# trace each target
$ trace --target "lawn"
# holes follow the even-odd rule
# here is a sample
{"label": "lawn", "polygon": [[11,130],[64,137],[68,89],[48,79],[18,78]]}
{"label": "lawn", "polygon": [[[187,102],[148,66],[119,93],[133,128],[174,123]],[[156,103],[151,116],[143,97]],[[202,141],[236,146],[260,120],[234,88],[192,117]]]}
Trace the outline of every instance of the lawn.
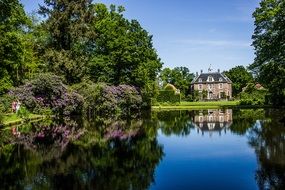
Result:
{"label": "lawn", "polygon": [[239,101],[218,101],[202,102],[189,102],[183,101],[179,104],[182,106],[234,106],[239,104]]}
{"label": "lawn", "polygon": [[[9,125],[23,121],[22,120],[22,118],[18,117],[17,114],[6,114],[5,116],[4,114],[3,120],[3,124],[5,125]],[[30,120],[33,120],[43,118],[43,116],[34,114],[30,114],[29,117]]]}
{"label": "lawn", "polygon": [[152,106],[152,109],[180,109],[178,110],[185,109],[217,109],[222,107],[226,107],[235,106],[239,105],[239,101],[220,101],[202,102],[186,102],[184,101],[177,105],[168,105]]}

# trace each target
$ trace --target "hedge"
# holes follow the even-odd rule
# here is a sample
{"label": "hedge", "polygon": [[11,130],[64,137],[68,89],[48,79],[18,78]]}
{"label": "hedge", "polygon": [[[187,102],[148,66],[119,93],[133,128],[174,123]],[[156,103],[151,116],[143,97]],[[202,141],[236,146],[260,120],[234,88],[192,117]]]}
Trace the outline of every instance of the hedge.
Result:
{"label": "hedge", "polygon": [[174,92],[176,91],[169,90],[161,90],[160,89],[159,94],[157,98],[157,102],[170,102],[174,103],[179,102],[180,104],[181,98],[180,92],[179,94],[177,93]]}

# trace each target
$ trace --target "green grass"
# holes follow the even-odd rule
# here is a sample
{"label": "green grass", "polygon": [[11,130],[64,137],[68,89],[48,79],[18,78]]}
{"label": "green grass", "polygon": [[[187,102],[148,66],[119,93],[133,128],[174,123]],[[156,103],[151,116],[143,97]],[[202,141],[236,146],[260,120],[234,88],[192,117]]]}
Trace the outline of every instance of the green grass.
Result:
{"label": "green grass", "polygon": [[182,106],[234,106],[239,104],[239,101],[219,101],[203,102],[183,102],[183,101],[179,104]]}
{"label": "green grass", "polygon": [[[3,120],[3,124],[6,125],[10,125],[16,123],[21,122],[23,119],[17,116],[17,114],[6,114],[5,116],[4,114]],[[29,117],[30,120],[38,119],[43,117],[44,116],[34,114],[30,114]]]}
{"label": "green grass", "polygon": [[177,109],[181,110],[194,109],[217,109],[223,107],[231,106],[235,106],[239,105],[239,101],[213,101],[211,102],[182,102],[178,105],[168,105],[152,106],[152,109],[156,110],[157,109],[170,109],[174,110]]}

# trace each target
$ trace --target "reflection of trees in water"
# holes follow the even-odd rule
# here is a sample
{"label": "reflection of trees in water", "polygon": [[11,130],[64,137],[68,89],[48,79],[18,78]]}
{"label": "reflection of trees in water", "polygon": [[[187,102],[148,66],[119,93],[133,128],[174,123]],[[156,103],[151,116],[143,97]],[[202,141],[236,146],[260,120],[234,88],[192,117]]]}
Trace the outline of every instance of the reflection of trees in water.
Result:
{"label": "reflection of trees in water", "polygon": [[168,136],[173,134],[177,135],[186,136],[190,134],[191,128],[193,128],[192,121],[188,111],[165,111],[161,112],[154,112],[154,115],[153,120],[156,121],[161,129],[162,133]]}
{"label": "reflection of trees in water", "polygon": [[245,135],[248,129],[252,127],[254,125],[257,120],[266,120],[265,113],[264,109],[241,109],[237,110],[234,110],[233,118],[233,122],[230,128],[231,132],[232,132],[239,135]]}
{"label": "reflection of trees in water", "polygon": [[[145,127],[136,135],[127,135],[123,134],[124,138],[111,137],[105,138],[101,131],[97,132],[91,131],[91,135],[87,132],[80,140],[68,145],[64,151],[60,149],[48,149],[49,152],[43,152],[38,150],[38,146],[33,149],[26,149],[26,146],[14,144],[6,147],[6,151],[0,150],[0,157],[1,165],[0,174],[1,188],[6,189],[22,189],[26,188],[33,189],[123,189],[147,189],[154,180],[154,174],[155,168],[162,158],[163,154],[163,148],[157,143],[156,134],[147,134],[153,130]],[[134,122],[130,128],[135,128],[142,125],[142,122]],[[93,143],[87,142],[93,134],[98,140],[90,139]],[[115,128],[117,130],[119,123],[116,123]],[[152,124],[145,124],[151,128]],[[124,121],[121,125],[127,125]],[[123,129],[128,127],[122,126]]]}
{"label": "reflection of trees in water", "polygon": [[[284,126],[280,123],[278,123],[279,118],[272,115],[274,112],[272,110],[265,114],[273,119],[270,121],[260,122],[256,122],[249,130],[248,136],[249,140],[249,144],[254,148],[257,156],[259,166],[256,172],[256,179],[260,189],[285,189],[285,130]],[[279,116],[285,114],[280,114],[280,110],[276,112]]]}

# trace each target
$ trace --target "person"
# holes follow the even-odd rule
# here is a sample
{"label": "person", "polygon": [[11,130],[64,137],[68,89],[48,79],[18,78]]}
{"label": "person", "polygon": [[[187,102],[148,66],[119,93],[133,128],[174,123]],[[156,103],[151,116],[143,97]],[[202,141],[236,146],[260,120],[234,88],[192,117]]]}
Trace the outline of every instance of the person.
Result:
{"label": "person", "polygon": [[17,114],[20,109],[21,104],[19,100],[18,100],[16,104],[16,112]]}
{"label": "person", "polygon": [[12,104],[12,111],[13,113],[16,112],[16,106],[17,102],[15,101],[13,101]]}
{"label": "person", "polygon": [[21,133],[18,131],[18,127],[12,127],[12,134],[15,136],[19,137]]}

